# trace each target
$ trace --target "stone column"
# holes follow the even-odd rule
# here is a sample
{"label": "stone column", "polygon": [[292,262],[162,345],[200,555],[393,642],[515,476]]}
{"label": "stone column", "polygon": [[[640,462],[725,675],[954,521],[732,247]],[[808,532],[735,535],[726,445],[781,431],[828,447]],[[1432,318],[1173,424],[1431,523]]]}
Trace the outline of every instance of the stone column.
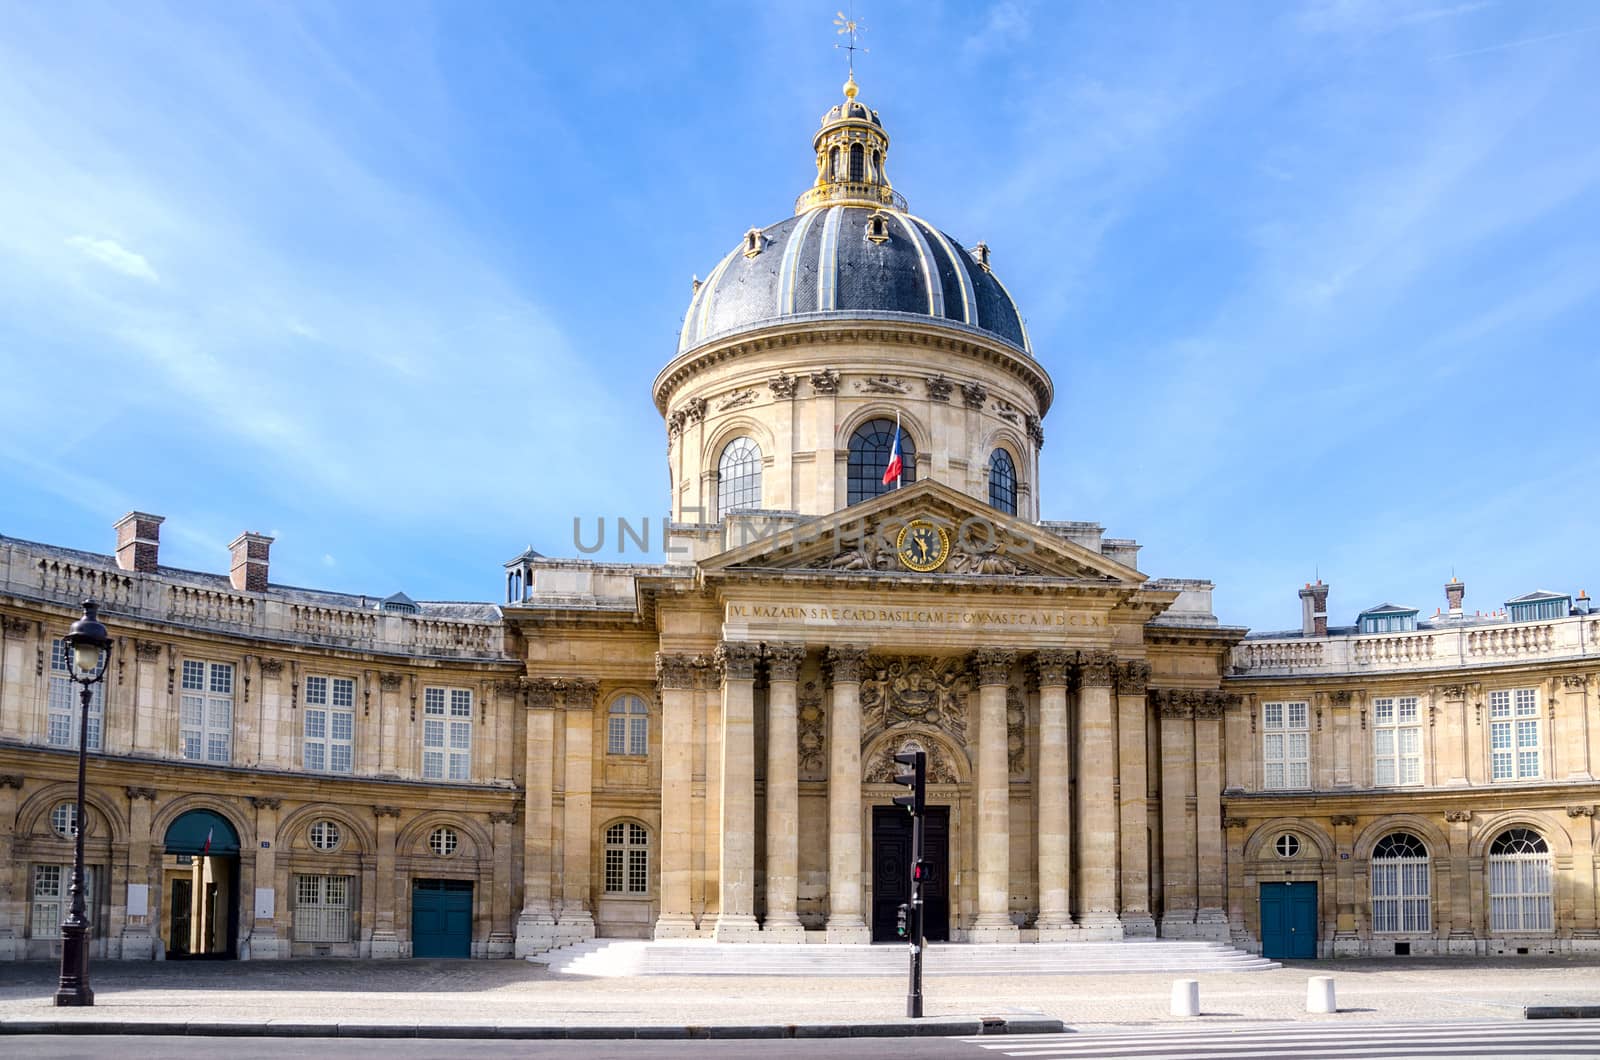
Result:
{"label": "stone column", "polygon": [[1119,822],[1115,786],[1117,751],[1112,689],[1117,663],[1115,655],[1104,651],[1080,653],[1077,758],[1078,797],[1076,830],[1080,887],[1079,925],[1094,938],[1121,938],[1122,928],[1118,915],[1118,886]]}
{"label": "stone column", "polygon": [[1007,650],[981,649],[973,653],[971,662],[978,678],[978,752],[976,798],[978,874],[978,913],[968,937],[973,942],[1011,942],[1017,939],[1017,928],[1010,917],[1009,769],[1006,720],[1008,683],[1015,652]]}
{"label": "stone column", "polygon": [[22,898],[18,897],[14,879],[13,845],[15,824],[20,792],[24,779],[20,774],[0,774],[0,822],[5,822],[5,827],[0,829],[0,960],[18,960],[25,954],[26,944],[22,936],[25,912]]}
{"label": "stone column", "polygon": [[804,942],[804,929],[797,915],[798,863],[798,791],[797,674],[807,652],[801,644],[768,644],[765,650],[768,663],[768,707],[766,789],[766,915],[762,925],[762,940],[780,942]]}
{"label": "stone column", "polygon": [[869,943],[870,930],[863,919],[862,871],[861,718],[859,695],[860,669],[866,657],[866,649],[854,646],[828,648],[831,686],[828,798],[829,834],[829,913],[826,925],[828,943]]}
{"label": "stone column", "polygon": [[512,872],[512,845],[513,827],[516,816],[514,810],[489,813],[492,832],[493,854],[493,869],[490,931],[486,956],[494,958],[508,957],[514,955],[515,943],[511,921],[513,881]]}
{"label": "stone column", "polygon": [[554,735],[556,683],[546,678],[525,679],[527,706],[525,737],[525,793],[523,851],[523,902],[516,925],[513,952],[518,959],[548,950],[556,944],[552,880],[554,873],[553,848]]}
{"label": "stone column", "polygon": [[1036,922],[1040,942],[1063,941],[1071,935],[1070,895],[1071,810],[1067,702],[1068,673],[1073,654],[1063,650],[1046,650],[1036,654],[1040,701],[1037,795],[1039,915]]}
{"label": "stone column", "polygon": [[275,959],[289,956],[287,940],[280,939],[278,932],[278,912],[287,913],[288,896],[277,892],[276,856],[278,843],[277,829],[281,798],[268,796],[251,796],[249,801],[256,811],[256,833],[260,843],[255,853],[255,889],[273,889],[275,916],[270,918],[255,918],[255,894],[241,891],[238,897],[241,920],[250,925],[246,931],[250,938],[250,959]]}
{"label": "stone column", "polygon": [[1335,851],[1334,858],[1335,886],[1335,928],[1332,943],[1332,955],[1336,957],[1351,957],[1359,955],[1360,945],[1357,923],[1357,903],[1367,897],[1358,893],[1355,876],[1356,861],[1339,858],[1339,852],[1350,852],[1354,844],[1357,817],[1346,814],[1334,814],[1328,819],[1333,828]]}
{"label": "stone column", "polygon": [[396,891],[396,838],[400,809],[392,806],[375,806],[374,811],[376,818],[377,846],[374,905],[374,925],[372,935],[370,956],[375,959],[401,957],[396,927],[397,898]]}
{"label": "stone column", "polygon": [[659,911],[653,934],[656,939],[691,937],[697,932],[691,908],[692,848],[691,795],[693,772],[693,725],[695,685],[692,656],[657,654],[656,661],[662,709],[661,768],[662,785],[659,848]]}
{"label": "stone column", "polygon": [[1150,910],[1149,813],[1148,747],[1146,740],[1147,690],[1151,669],[1147,660],[1135,659],[1121,664],[1116,673],[1117,687],[1120,847],[1121,919],[1124,936],[1155,937],[1156,926]]}
{"label": "stone column", "polygon": [[1219,691],[1204,691],[1194,704],[1194,755],[1195,801],[1194,833],[1197,892],[1196,932],[1198,936],[1226,943],[1230,936],[1226,906],[1225,881],[1225,850],[1222,820],[1222,718],[1229,698]]}
{"label": "stone column", "polygon": [[1160,714],[1162,875],[1163,909],[1160,932],[1163,937],[1190,938],[1195,934],[1197,873],[1188,806],[1194,774],[1192,724],[1195,693],[1173,690],[1150,693]]}
{"label": "stone column", "polygon": [[598,685],[594,680],[572,678],[564,681],[565,757],[563,826],[562,899],[557,928],[558,937],[565,943],[593,938],[591,847],[593,839],[592,816],[593,763],[592,756],[593,711]]}
{"label": "stone column", "polygon": [[755,794],[754,691],[755,671],[760,655],[760,644],[745,642],[722,642],[714,655],[721,677],[721,782],[720,813],[719,901],[713,936],[719,942],[757,942],[759,930],[754,914],[755,868]]}

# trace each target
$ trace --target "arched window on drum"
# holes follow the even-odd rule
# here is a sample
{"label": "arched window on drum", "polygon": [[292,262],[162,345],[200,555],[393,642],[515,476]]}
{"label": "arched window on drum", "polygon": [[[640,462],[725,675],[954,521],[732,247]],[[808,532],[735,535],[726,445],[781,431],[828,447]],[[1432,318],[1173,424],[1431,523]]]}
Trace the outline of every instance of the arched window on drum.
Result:
{"label": "arched window on drum", "polygon": [[1395,832],[1385,836],[1376,844],[1371,857],[1372,930],[1376,933],[1425,933],[1431,929],[1429,855],[1423,842],[1411,833]]}
{"label": "arched window on drum", "polygon": [[[852,505],[887,492],[894,488],[894,479],[885,485],[883,478],[889,466],[897,429],[894,419],[869,420],[854,431],[849,442],[847,503]],[[907,486],[916,479],[916,449],[909,432],[902,429],[899,434],[902,465],[900,483]]]}
{"label": "arched window on drum", "polygon": [[762,499],[762,454],[759,445],[751,437],[741,436],[730,441],[723,449],[718,462],[718,520],[736,510],[760,508]]}
{"label": "arched window on drum", "polygon": [[1500,834],[1491,845],[1489,854],[1491,931],[1506,933],[1546,933],[1553,930],[1551,864],[1548,844],[1537,832],[1524,828],[1512,828]]}
{"label": "arched window on drum", "polygon": [[988,465],[989,477],[989,502],[992,507],[1007,514],[1017,515],[1017,481],[1015,464],[1009,452],[1001,447],[992,452]]}

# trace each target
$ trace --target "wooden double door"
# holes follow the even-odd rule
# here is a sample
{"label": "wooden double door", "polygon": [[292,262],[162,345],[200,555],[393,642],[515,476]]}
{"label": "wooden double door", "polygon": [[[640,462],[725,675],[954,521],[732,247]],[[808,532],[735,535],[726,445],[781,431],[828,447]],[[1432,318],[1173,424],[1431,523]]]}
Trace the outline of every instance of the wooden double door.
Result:
{"label": "wooden double door", "polygon": [[[872,939],[875,943],[900,941],[896,933],[897,909],[910,900],[910,877],[912,853],[912,817],[903,807],[873,807],[872,848]],[[925,820],[924,857],[926,872],[923,885],[924,935],[927,941],[947,941],[949,936],[949,808],[942,806],[929,806]]]}

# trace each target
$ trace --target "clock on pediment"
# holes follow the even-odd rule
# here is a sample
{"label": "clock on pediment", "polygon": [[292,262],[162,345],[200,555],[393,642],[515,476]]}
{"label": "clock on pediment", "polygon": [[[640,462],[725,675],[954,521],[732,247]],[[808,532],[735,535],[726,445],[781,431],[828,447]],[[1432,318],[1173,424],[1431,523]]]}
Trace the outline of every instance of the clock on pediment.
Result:
{"label": "clock on pediment", "polygon": [[947,529],[924,519],[914,519],[906,524],[900,531],[896,539],[896,555],[902,565],[908,569],[919,572],[929,572],[937,569],[945,563],[950,553],[950,535]]}

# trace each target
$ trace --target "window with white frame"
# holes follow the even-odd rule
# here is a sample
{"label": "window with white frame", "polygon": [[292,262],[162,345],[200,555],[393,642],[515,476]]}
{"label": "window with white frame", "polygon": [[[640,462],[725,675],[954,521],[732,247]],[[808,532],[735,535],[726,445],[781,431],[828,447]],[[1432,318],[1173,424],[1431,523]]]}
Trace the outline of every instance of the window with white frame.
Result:
{"label": "window with white frame", "polygon": [[1374,783],[1378,786],[1414,785],[1422,782],[1422,733],[1418,698],[1414,696],[1376,697],[1373,702],[1374,760]]}
{"label": "window with white frame", "polygon": [[648,754],[648,711],[643,699],[634,695],[625,695],[613,700],[609,708],[608,723],[607,754],[641,756]]}
{"label": "window with white frame", "polygon": [[[31,933],[33,938],[59,938],[61,923],[68,918],[71,908],[70,889],[72,865],[52,864],[34,864],[31,878],[32,890],[32,910]],[[97,869],[92,866],[85,866],[85,915],[92,925],[95,919]]]}
{"label": "window with white frame", "polygon": [[308,676],[305,681],[303,729],[303,763],[306,770],[346,773],[353,769],[354,679],[322,676]]}
{"label": "window with white frame", "polygon": [[718,460],[718,519],[739,509],[758,509],[762,502],[762,454],[758,443],[750,437],[737,437],[725,446]]}
{"label": "window with white frame", "polygon": [[1525,828],[1514,828],[1501,833],[1491,845],[1489,858],[1491,913],[1491,929],[1496,932],[1550,932],[1553,928],[1551,867],[1548,843],[1537,833]]}
{"label": "window with white frame", "polygon": [[1377,933],[1425,933],[1431,929],[1429,863],[1428,851],[1422,841],[1409,833],[1397,832],[1384,836],[1375,846],[1371,859],[1372,930]]}
{"label": "window with white frame", "polygon": [[72,802],[63,802],[58,804],[53,808],[50,819],[52,830],[60,837],[64,839],[75,839],[77,820],[77,805]]}
{"label": "window with white frame", "polygon": [[297,875],[296,880],[296,902],[293,921],[295,940],[305,942],[350,942],[350,908],[351,876]]}
{"label": "window with white frame", "polygon": [[230,762],[233,730],[233,705],[234,667],[230,664],[185,659],[182,664],[180,715],[180,739],[182,756],[186,759],[224,764]]}
{"label": "window with white frame", "polygon": [[[47,698],[47,742],[53,746],[78,748],[81,702],[80,687],[71,678],[71,653],[62,639],[53,639],[51,649],[50,674]],[[88,722],[88,749],[100,750],[104,710],[105,684],[102,680],[92,686]]]}
{"label": "window with white frame", "polygon": [[1264,789],[1295,789],[1310,787],[1308,707],[1305,702],[1272,702],[1262,704]]}
{"label": "window with white frame", "polygon": [[643,895],[649,893],[649,847],[648,832],[643,825],[632,822],[617,822],[608,827],[605,834],[605,892],[609,894]]}
{"label": "window with white frame", "polygon": [[423,775],[425,779],[467,780],[470,776],[472,725],[472,692],[466,689],[424,688],[424,730]]}
{"label": "window with white frame", "polygon": [[1539,778],[1542,774],[1538,690],[1533,688],[1490,691],[1489,695],[1490,717],[1491,777],[1495,781]]}

